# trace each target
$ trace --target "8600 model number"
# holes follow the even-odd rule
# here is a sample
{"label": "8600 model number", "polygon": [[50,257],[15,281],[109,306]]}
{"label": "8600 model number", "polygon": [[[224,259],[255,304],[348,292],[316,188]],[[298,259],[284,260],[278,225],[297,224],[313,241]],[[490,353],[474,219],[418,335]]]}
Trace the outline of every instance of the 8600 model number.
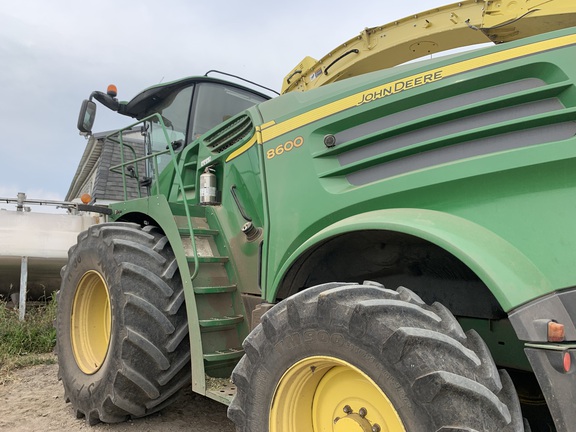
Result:
{"label": "8600 model number", "polygon": [[273,148],[269,149],[266,153],[267,159],[273,159],[273,158],[289,152],[300,147],[304,144],[304,139],[300,135],[293,140],[290,140]]}

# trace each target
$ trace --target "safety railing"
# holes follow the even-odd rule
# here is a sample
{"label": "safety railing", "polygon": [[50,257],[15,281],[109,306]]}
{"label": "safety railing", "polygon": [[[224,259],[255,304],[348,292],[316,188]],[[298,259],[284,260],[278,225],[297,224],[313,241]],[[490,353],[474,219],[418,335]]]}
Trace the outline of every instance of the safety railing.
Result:
{"label": "safety railing", "polygon": [[[139,162],[143,162],[152,161],[153,165],[151,183],[154,187],[156,194],[160,195],[159,169],[158,158],[163,155],[170,154],[175,174],[175,182],[178,186],[182,199],[182,203],[184,208],[191,240],[191,244],[194,257],[194,270],[191,276],[192,281],[197,276],[199,269],[199,261],[191,215],[186,194],[184,188],[182,172],[177,159],[173,144],[170,139],[164,120],[160,114],[153,114],[133,124],[114,132],[106,137],[106,139],[119,145],[120,149],[120,164],[115,165],[110,167],[110,171],[120,174],[122,178],[122,183],[125,201],[128,197],[127,177],[136,179],[138,197],[142,199],[141,180],[138,165]],[[152,120],[161,126],[164,138],[166,142],[166,150],[139,157],[133,146],[125,142],[124,133],[129,130],[132,132],[134,127],[140,125],[144,125]],[[134,158],[126,161],[125,154],[125,149],[127,149]]]}

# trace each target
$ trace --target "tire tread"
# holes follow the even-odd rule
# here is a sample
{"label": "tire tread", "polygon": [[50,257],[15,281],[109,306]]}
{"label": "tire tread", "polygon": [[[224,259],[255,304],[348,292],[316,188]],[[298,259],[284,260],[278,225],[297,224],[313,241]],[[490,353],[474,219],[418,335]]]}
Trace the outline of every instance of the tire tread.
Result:
{"label": "tire tread", "polygon": [[[228,416],[235,423],[237,432],[259,432],[266,427],[268,413],[257,407],[264,405],[253,384],[259,382],[273,384],[279,372],[271,373],[278,365],[266,361],[272,357],[277,345],[309,329],[346,332],[352,343],[394,369],[402,381],[407,383],[405,391],[411,392],[419,411],[430,418],[427,430],[441,432],[477,432],[491,430],[506,432],[520,432],[524,430],[518,399],[512,383],[505,372],[499,373],[487,347],[475,332],[465,333],[454,316],[441,304],[426,305],[416,294],[402,286],[395,292],[378,284],[370,283],[365,285],[349,284],[327,284],[307,289],[281,302],[264,315],[260,324],[245,340],[243,346],[246,354],[235,368],[232,378],[238,390],[228,410]],[[304,351],[296,356],[315,355]],[[307,350],[300,344],[299,350]]]}
{"label": "tire tread", "polygon": [[[184,294],[177,264],[167,238],[156,226],[141,227],[132,223],[114,222],[92,226],[78,236],[78,243],[69,250],[69,262],[81,262],[78,270],[69,264],[62,269],[63,282],[61,288],[57,323],[57,349],[60,366],[59,375],[64,385],[65,399],[70,401],[77,416],[85,417],[88,424],[121,422],[131,417],[141,417],[157,411],[171,403],[177,396],[180,389],[191,382],[190,353]],[[85,376],[76,368],[69,341],[69,330],[65,330],[71,319],[59,310],[62,303],[71,303],[76,287],[66,285],[65,280],[77,278],[87,270],[83,265],[107,266],[116,285],[110,285],[113,316],[124,321],[119,330],[113,326],[115,345],[108,350],[112,353],[110,369],[105,376],[87,386]]]}

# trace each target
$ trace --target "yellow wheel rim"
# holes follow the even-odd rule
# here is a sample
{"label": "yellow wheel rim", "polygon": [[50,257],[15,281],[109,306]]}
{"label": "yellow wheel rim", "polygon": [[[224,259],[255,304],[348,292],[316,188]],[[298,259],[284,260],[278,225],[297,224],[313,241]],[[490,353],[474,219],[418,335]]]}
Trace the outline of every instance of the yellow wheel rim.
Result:
{"label": "yellow wheel rim", "polygon": [[407,432],[394,406],[382,390],[366,374],[347,362],[332,357],[314,356],[302,360],[292,366],[280,379],[271,405],[269,431],[274,432],[328,431],[339,432]]}
{"label": "yellow wheel rim", "polygon": [[110,340],[111,318],[109,290],[106,283],[100,273],[90,270],[83,275],[77,287],[73,303],[71,317],[71,340],[73,352],[76,362],[81,371],[87,374],[92,374],[98,371],[102,365],[107,355]]}

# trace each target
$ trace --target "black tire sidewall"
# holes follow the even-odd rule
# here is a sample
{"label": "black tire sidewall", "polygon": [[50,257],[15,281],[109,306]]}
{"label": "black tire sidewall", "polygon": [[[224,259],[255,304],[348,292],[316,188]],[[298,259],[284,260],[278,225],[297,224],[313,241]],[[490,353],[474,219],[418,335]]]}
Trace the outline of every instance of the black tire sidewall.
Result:
{"label": "black tire sidewall", "polygon": [[[121,304],[125,301],[122,294],[111,289],[120,285],[121,268],[113,258],[111,247],[89,236],[85,241],[79,243],[70,256],[68,263],[63,275],[58,305],[57,328],[58,360],[60,364],[61,378],[65,386],[72,384],[74,388],[66,388],[67,396],[74,399],[74,405],[87,414],[98,408],[92,405],[92,401],[101,401],[111,394],[115,375],[121,366],[121,342],[126,336]],[[75,359],[71,342],[71,320],[74,301],[80,281],[87,271],[95,271],[99,273],[107,284],[110,301],[111,320],[110,339],[107,354],[101,367],[93,374],[86,374],[78,366]],[[117,413],[121,415],[126,413]]]}

